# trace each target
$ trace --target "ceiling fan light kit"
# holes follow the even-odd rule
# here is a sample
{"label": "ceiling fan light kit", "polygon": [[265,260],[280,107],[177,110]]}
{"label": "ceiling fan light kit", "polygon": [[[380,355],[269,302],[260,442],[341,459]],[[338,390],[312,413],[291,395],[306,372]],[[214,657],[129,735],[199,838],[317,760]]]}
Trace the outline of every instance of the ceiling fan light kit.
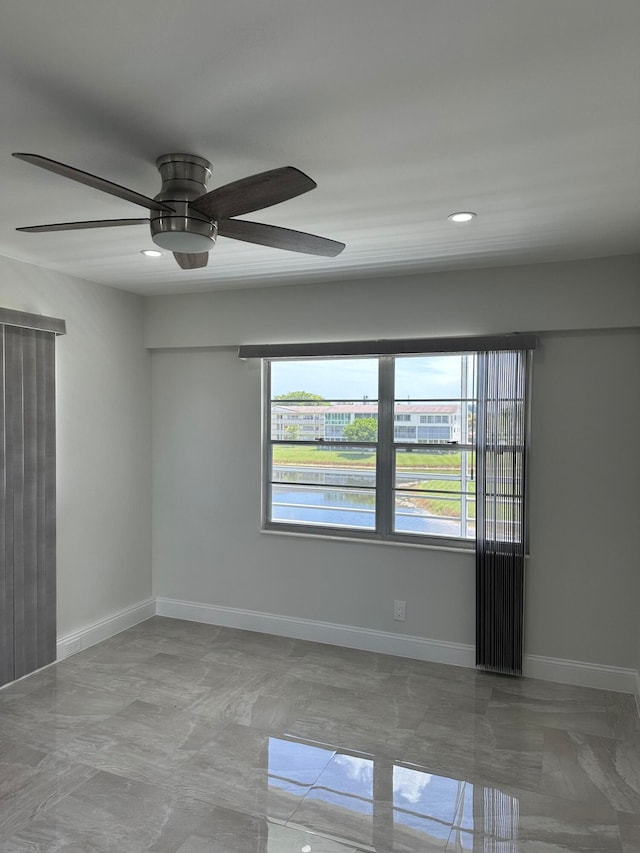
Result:
{"label": "ceiling fan light kit", "polygon": [[271,206],[314,189],[317,183],[295,167],[288,166],[253,175],[207,192],[207,184],[213,170],[209,161],[196,155],[172,153],[157,158],[156,162],[162,181],[161,191],[152,199],[107,180],[51,159],[36,154],[14,153],[14,157],[144,207],[151,211],[148,219],[128,219],[62,223],[25,227],[16,230],[32,233],[132,225],[144,222],[150,225],[152,241],[157,245],[172,252],[177,263],[185,270],[206,267],[209,252],[214,246],[218,235],[246,242],[303,253],[331,257],[338,255],[345,247],[343,243],[314,235],[275,226],[231,218]]}

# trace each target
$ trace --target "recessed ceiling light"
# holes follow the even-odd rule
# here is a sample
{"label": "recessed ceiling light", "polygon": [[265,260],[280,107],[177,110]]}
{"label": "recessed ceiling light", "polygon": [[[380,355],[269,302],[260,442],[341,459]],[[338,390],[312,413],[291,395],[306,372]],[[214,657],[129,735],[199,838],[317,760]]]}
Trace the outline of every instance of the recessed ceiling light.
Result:
{"label": "recessed ceiling light", "polygon": [[160,257],[162,256],[162,252],[155,250],[142,250],[141,253],[142,254],[147,257],[154,257],[152,258]]}
{"label": "recessed ceiling light", "polygon": [[458,211],[460,212],[455,212],[449,215],[448,219],[453,222],[460,223],[468,222],[477,217],[477,213],[466,211]]}

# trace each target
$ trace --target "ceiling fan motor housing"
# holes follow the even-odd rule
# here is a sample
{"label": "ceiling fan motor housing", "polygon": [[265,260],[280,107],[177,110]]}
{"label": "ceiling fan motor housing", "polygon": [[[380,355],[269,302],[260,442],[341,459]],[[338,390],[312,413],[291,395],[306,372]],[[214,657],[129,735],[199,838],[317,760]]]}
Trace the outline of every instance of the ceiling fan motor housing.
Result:
{"label": "ceiling fan motor housing", "polygon": [[155,201],[163,202],[173,208],[174,213],[158,209],[152,212],[150,223],[152,240],[160,247],[174,252],[185,253],[196,253],[207,252],[214,247],[217,234],[217,224],[189,207],[189,203],[207,192],[207,183],[212,173],[211,163],[205,159],[194,155],[173,153],[161,156],[155,161],[162,179],[161,191],[154,197]]}

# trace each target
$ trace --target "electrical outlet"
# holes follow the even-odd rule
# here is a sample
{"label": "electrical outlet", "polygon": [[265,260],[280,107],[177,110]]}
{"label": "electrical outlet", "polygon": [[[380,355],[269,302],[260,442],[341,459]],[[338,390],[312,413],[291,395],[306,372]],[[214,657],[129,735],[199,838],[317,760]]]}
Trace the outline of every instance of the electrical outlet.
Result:
{"label": "electrical outlet", "polygon": [[79,638],[71,640],[65,644],[65,657],[75,654],[81,650],[81,643]]}
{"label": "electrical outlet", "polygon": [[399,621],[406,621],[406,601],[402,600],[394,600],[394,620]]}

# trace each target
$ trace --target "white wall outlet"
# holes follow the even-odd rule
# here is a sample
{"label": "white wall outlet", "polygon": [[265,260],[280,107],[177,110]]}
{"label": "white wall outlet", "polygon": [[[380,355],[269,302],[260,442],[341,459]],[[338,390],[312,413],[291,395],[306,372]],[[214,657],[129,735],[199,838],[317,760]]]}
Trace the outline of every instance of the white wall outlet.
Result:
{"label": "white wall outlet", "polygon": [[406,621],[406,601],[402,600],[394,600],[394,614],[393,618],[397,621]]}

